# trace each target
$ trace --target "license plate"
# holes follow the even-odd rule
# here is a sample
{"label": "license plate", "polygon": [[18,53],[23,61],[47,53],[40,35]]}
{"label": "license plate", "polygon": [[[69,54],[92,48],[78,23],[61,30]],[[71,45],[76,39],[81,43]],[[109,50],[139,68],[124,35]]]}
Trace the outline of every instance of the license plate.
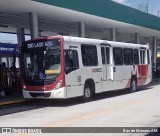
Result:
{"label": "license plate", "polygon": [[44,98],[44,96],[37,96],[37,98]]}

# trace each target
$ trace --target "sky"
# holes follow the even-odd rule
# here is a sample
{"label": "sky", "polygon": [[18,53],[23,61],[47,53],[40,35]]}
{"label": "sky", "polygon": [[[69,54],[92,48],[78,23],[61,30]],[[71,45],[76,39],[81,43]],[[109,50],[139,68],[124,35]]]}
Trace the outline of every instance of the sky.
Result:
{"label": "sky", "polygon": [[138,9],[138,6],[141,4],[145,5],[143,4],[148,3],[148,13],[152,14],[157,16],[158,14],[158,10],[160,10],[160,0],[112,0],[118,2],[125,5]]}
{"label": "sky", "polygon": [[[16,34],[8,33],[10,34],[6,33],[0,33],[0,42],[5,43],[17,44],[17,35]],[[30,38],[30,36],[29,35],[25,35],[25,40],[29,40]]]}

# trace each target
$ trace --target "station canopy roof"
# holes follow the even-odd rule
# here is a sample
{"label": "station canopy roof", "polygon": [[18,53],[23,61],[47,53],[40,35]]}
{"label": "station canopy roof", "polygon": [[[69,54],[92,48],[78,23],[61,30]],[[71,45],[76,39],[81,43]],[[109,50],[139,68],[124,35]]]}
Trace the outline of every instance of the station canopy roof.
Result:
{"label": "station canopy roof", "polygon": [[160,18],[156,16],[146,13],[140,11],[120,4],[114,2],[110,0],[11,0],[0,0],[0,27],[15,26],[13,27],[23,26],[27,28],[29,27],[28,12],[37,12],[39,19],[44,20],[48,20],[52,22],[70,23],[85,22],[86,25],[91,27],[103,29],[112,28],[117,28],[119,32],[130,33],[139,33],[143,36],[156,36],[160,39]]}

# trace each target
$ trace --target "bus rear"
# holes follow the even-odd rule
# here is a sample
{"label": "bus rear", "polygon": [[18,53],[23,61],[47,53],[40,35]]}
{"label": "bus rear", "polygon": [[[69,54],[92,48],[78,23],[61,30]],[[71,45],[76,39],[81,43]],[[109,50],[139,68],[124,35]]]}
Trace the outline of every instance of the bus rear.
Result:
{"label": "bus rear", "polygon": [[64,73],[64,61],[63,38],[61,37],[50,37],[48,38],[37,39],[33,40],[27,41],[22,44],[21,53],[21,64],[22,80],[23,90],[22,88],[24,98],[66,98],[65,88]]}

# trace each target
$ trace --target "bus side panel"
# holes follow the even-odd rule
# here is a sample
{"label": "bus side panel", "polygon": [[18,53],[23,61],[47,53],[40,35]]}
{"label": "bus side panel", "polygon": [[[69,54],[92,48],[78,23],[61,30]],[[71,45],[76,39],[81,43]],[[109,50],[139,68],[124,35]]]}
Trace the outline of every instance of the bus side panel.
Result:
{"label": "bus side panel", "polygon": [[150,65],[152,64],[148,65],[148,75],[147,79],[145,83],[145,85],[151,82],[152,80],[152,65]]}
{"label": "bus side panel", "polygon": [[66,85],[67,97],[68,98],[80,96],[84,95],[83,94],[83,92],[82,89],[83,91],[82,87],[83,89],[81,82],[80,69],[73,71],[70,73],[66,75],[65,76]]}
{"label": "bus side panel", "polygon": [[131,77],[134,73],[133,70],[133,66],[131,65],[127,66],[121,65],[123,66],[115,66],[114,71],[114,89],[121,89],[126,88],[127,85],[131,79]]}
{"label": "bus side panel", "polygon": [[102,76],[102,67],[98,66],[96,67],[83,67],[82,70],[82,75],[81,73],[82,77],[82,81],[84,86],[85,84],[85,82],[89,79],[90,81],[90,79],[94,81],[95,85],[95,93],[99,93],[102,92],[102,80],[101,82]]}
{"label": "bus side panel", "polygon": [[130,86],[131,80],[133,76],[137,77],[137,66],[135,65],[128,65],[130,66],[125,66],[124,79],[125,84],[127,85],[126,88],[130,88]]}
{"label": "bus side panel", "polygon": [[138,68],[139,73],[139,77],[137,82],[138,86],[145,85],[151,82],[152,78],[151,67],[151,65],[139,65]]}
{"label": "bus side panel", "polygon": [[106,80],[108,81],[103,81],[103,92],[108,91],[114,90],[114,82],[111,80]]}

